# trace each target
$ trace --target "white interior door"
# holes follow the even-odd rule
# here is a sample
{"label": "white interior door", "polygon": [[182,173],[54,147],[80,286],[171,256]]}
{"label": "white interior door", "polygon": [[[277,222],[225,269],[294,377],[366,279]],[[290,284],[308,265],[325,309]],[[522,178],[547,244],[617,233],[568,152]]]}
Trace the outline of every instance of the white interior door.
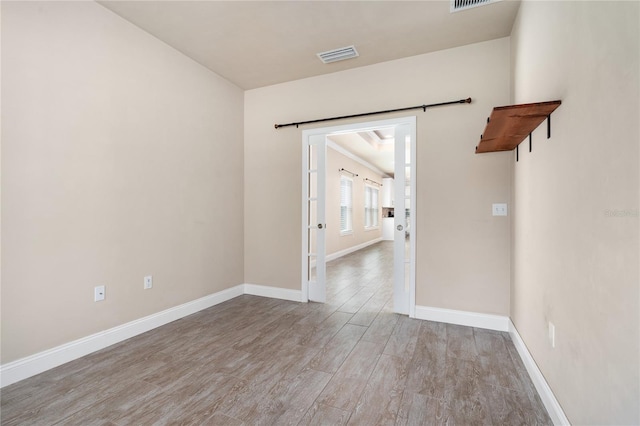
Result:
{"label": "white interior door", "polygon": [[326,297],[326,272],[325,233],[326,227],[325,212],[326,184],[325,180],[326,168],[326,134],[311,134],[304,132],[303,137],[304,142],[303,153],[303,200],[306,200],[303,209],[303,269],[306,273],[306,279],[308,291],[308,300],[325,303]]}
{"label": "white interior door", "polygon": [[320,302],[326,302],[326,253],[325,237],[326,227],[325,210],[326,188],[326,139],[328,135],[371,130],[387,127],[394,127],[395,131],[395,181],[394,185],[395,205],[394,248],[394,311],[415,317],[415,175],[412,163],[415,155],[416,120],[414,116],[359,124],[355,124],[303,131],[302,180],[302,299]]}
{"label": "white interior door", "polygon": [[394,196],[395,200],[394,219],[394,312],[415,316],[415,307],[413,290],[414,270],[415,236],[415,219],[413,213],[415,209],[414,184],[414,175],[412,165],[412,161],[415,155],[415,148],[413,143],[415,128],[407,124],[402,124],[395,127],[394,164]]}

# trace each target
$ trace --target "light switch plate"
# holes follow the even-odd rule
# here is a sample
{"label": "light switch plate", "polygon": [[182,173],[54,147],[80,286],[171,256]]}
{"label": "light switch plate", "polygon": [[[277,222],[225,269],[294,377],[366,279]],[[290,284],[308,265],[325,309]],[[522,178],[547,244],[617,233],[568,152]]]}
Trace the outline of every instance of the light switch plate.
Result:
{"label": "light switch plate", "polygon": [[492,205],[492,212],[493,216],[507,216],[507,204],[505,203],[495,203],[493,204]]}
{"label": "light switch plate", "polygon": [[100,286],[96,286],[94,289],[94,300],[95,302],[102,301],[105,299],[105,287],[106,286],[102,285]]}

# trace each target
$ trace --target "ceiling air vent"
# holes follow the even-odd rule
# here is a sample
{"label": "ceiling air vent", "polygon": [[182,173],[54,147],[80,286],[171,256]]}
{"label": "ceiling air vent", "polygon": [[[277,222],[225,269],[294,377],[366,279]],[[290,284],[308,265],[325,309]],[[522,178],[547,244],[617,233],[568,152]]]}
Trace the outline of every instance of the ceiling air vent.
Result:
{"label": "ceiling air vent", "polygon": [[450,11],[451,13],[472,8],[484,5],[495,2],[500,0],[450,0]]}
{"label": "ceiling air vent", "polygon": [[320,59],[325,64],[348,59],[354,58],[359,56],[358,52],[356,51],[355,46],[350,46],[319,53],[317,55]]}

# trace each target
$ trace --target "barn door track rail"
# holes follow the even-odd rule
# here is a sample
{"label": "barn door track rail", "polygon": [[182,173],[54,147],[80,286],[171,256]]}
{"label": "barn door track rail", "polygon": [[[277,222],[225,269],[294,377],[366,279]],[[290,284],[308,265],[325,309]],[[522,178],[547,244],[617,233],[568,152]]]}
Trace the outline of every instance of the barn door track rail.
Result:
{"label": "barn door track rail", "polygon": [[402,108],[379,111],[369,112],[349,115],[318,119],[298,122],[294,122],[286,124],[274,124],[275,129],[286,127],[295,126],[297,129],[300,125],[331,121],[338,120],[361,117],[398,112],[421,109],[426,113],[426,109],[431,108],[448,105],[470,103],[473,101],[470,97],[465,99],[431,104],[426,104]]}

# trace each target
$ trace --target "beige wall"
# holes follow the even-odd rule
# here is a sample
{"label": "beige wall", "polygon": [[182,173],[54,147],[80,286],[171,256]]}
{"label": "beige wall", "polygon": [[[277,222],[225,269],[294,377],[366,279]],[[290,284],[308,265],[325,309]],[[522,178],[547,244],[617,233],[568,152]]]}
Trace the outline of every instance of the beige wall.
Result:
{"label": "beige wall", "polygon": [[[472,97],[474,103],[416,112],[417,118],[417,303],[421,305],[505,315],[509,313],[509,218],[491,217],[491,203],[510,201],[510,165],[512,160],[509,154],[474,155],[474,150],[492,107],[509,103],[509,38],[492,41],[253,90],[245,92],[245,282],[295,289],[301,287],[301,128],[274,129],[275,123],[303,120]],[[378,115],[371,120],[391,117]]]}
{"label": "beige wall", "polygon": [[[512,319],[572,424],[640,424],[639,407],[639,255],[639,89],[639,2],[523,2],[512,35],[514,102],[521,103],[561,99],[563,103],[552,117],[552,137],[547,141],[545,125],[533,134],[533,153],[521,153],[520,160],[514,167]],[[552,348],[547,339],[547,325],[550,320],[556,326],[556,348]]]}
{"label": "beige wall", "polygon": [[[243,95],[241,90],[93,2],[36,3],[28,2],[2,2],[2,327],[2,364],[215,292],[243,282]],[[106,301],[93,303],[93,287],[106,284]],[[143,291],[143,275],[153,274],[154,289]]]}
{"label": "beige wall", "polygon": [[[378,221],[379,225],[377,229],[364,230],[365,221],[364,204],[365,178],[382,184],[382,177],[371,169],[333,149],[327,147],[326,198],[326,218],[327,222],[326,235],[326,254],[329,255],[381,238],[382,228],[381,187],[373,186],[379,190],[379,210]],[[343,168],[359,175],[357,177],[347,176],[353,178],[353,233],[346,235],[340,235],[340,180],[342,167]]]}

